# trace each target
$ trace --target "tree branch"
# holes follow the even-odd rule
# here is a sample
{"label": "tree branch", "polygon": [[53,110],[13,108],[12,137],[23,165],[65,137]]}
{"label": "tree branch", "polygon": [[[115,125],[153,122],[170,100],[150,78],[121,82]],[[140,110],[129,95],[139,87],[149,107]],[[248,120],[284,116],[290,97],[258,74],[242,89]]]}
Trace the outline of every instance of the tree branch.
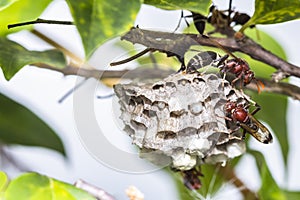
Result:
{"label": "tree branch", "polygon": [[[93,69],[79,68],[75,66],[70,65],[62,69],[56,68],[52,66],[42,63],[36,63],[32,65],[40,68],[53,70],[64,74],[65,75],[75,75],[90,78],[100,79],[100,80],[108,78],[122,78],[133,79],[137,78],[142,79],[147,79],[164,78],[176,71],[169,69],[170,70],[162,69],[156,69],[142,68],[134,70],[101,70]],[[269,80],[257,78],[264,83],[265,87],[263,92],[267,92],[281,94],[289,96],[297,100],[300,100],[300,88],[294,85],[287,83],[282,82],[278,83]],[[246,86],[251,90],[257,91],[257,87],[255,81]]]}
{"label": "tree branch", "polygon": [[135,78],[144,79],[164,78],[167,76],[175,72],[174,70],[168,69],[169,70],[161,69],[157,69],[141,68],[134,70],[100,70],[94,69],[78,68],[77,66],[69,65],[62,69],[51,66],[44,63],[34,63],[33,65],[40,68],[53,70],[56,71],[63,73],[65,75],[75,75],[90,78],[100,79],[100,80],[108,78],[118,78],[137,79]]}
{"label": "tree branch", "polygon": [[7,28],[9,29],[18,27],[23,26],[35,24],[48,24],[65,25],[74,25],[73,22],[67,21],[61,21],[53,20],[49,20],[38,18],[38,19],[31,21],[24,22],[13,24],[8,25]]}
{"label": "tree branch", "polygon": [[175,56],[183,58],[185,52],[193,45],[201,45],[215,47],[219,47],[217,44],[221,45],[226,49],[232,52],[238,51],[246,54],[250,56],[254,59],[265,63],[279,70],[294,76],[300,77],[300,68],[292,64],[285,61],[269,51],[263,48],[263,47],[252,40],[250,38],[246,37],[239,41],[232,37],[228,38],[202,37],[201,35],[193,34],[179,34],[163,32],[145,30],[137,28],[133,28],[121,38],[130,42],[135,43],[141,44],[149,48],[155,49],[161,52],[166,53],[170,56]]}
{"label": "tree branch", "polygon": [[102,189],[88,183],[82,180],[78,180],[74,183],[75,187],[76,187],[81,189],[87,192],[91,195],[95,197],[99,200],[115,200],[115,198],[111,195]]}
{"label": "tree branch", "polygon": [[[257,57],[263,62],[275,65],[277,69],[284,70],[280,73],[289,73],[298,77],[300,77],[300,68],[285,61],[268,51],[248,38],[241,41],[237,41],[233,38],[208,38],[193,34],[178,34],[163,32],[150,31],[137,28],[133,28],[120,39],[128,40],[133,43],[138,43],[147,46],[150,51],[157,50],[171,56],[177,56],[182,58],[191,45],[200,45],[216,47],[218,43],[220,44],[230,51],[235,51],[248,52],[247,54],[253,57]],[[129,70],[112,71],[108,70],[98,70],[91,67],[87,68],[79,67],[73,63],[62,69],[57,68],[43,63],[35,63],[34,65],[41,68],[53,70],[63,73],[65,75],[75,75],[90,78],[102,79],[109,78],[120,78],[125,77],[129,79],[133,79],[138,78],[142,79],[155,78],[163,78],[174,72],[173,70],[151,69]],[[297,100],[300,100],[300,88],[294,85],[287,83],[277,83],[264,79],[259,79],[264,83],[265,87],[264,92],[271,92],[290,96]],[[33,31],[33,33],[56,47],[71,56],[71,58],[75,58],[77,62],[82,62],[82,60],[78,58],[55,42],[37,31]],[[252,90],[257,90],[256,83],[252,83],[246,87]]]}
{"label": "tree branch", "polygon": [[220,167],[220,169],[219,173],[228,181],[232,181],[232,184],[236,186],[236,188],[238,188],[242,194],[245,200],[257,200],[259,199],[256,193],[252,191],[248,188],[245,185],[236,175],[232,167],[228,165],[224,166],[226,167]]}
{"label": "tree branch", "polygon": [[72,60],[72,62],[75,62],[79,66],[83,64],[84,62],[84,60],[79,57],[72,52],[62,46],[55,41],[50,38],[42,33],[34,29],[30,32],[41,39],[54,47],[62,52],[67,56],[69,56]]}
{"label": "tree branch", "polygon": [[[287,83],[283,82],[278,82],[280,83],[275,82],[265,79],[259,78],[260,82],[261,80],[265,86],[263,92],[275,93],[284,95],[289,96],[297,100],[300,100],[300,88],[292,84]],[[253,82],[246,86],[246,87],[251,90],[257,90],[257,86],[256,83]]]}

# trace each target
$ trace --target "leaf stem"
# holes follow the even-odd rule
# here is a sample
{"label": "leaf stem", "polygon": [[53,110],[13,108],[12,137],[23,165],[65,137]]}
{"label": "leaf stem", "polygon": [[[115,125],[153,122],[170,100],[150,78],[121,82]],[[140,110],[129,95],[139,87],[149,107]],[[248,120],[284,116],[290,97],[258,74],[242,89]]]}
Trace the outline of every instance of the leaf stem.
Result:
{"label": "leaf stem", "polygon": [[78,67],[82,66],[82,65],[84,62],[84,60],[79,57],[72,52],[62,46],[47,36],[40,32],[34,29],[30,32],[32,33],[36,36],[43,40],[44,41],[48,43],[57,49],[63,52],[66,56],[70,57],[71,60],[75,62]]}
{"label": "leaf stem", "polygon": [[31,21],[24,22],[12,24],[10,24],[6,27],[9,29],[18,27],[23,26],[35,24],[48,24],[65,25],[74,25],[73,22],[67,21],[61,21],[53,20],[49,20],[38,18],[38,19]]}
{"label": "leaf stem", "polygon": [[123,60],[115,62],[110,63],[110,66],[115,66],[119,65],[124,64],[131,61],[136,59],[142,56],[150,51],[154,50],[150,48],[146,48],[146,49],[140,52],[133,56]]}

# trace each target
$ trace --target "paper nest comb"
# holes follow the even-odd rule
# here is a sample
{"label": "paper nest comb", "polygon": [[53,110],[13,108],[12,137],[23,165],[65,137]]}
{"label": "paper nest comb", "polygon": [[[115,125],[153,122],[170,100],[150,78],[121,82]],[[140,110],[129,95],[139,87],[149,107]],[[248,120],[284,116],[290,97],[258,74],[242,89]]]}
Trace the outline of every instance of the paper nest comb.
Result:
{"label": "paper nest comb", "polygon": [[132,138],[133,143],[137,145],[143,152],[158,152],[165,157],[170,158],[171,166],[176,169],[181,170],[187,170],[191,169],[197,165],[205,163],[226,163],[227,160],[245,153],[245,144],[241,134],[234,123],[227,123],[226,125],[224,106],[227,100],[238,101],[243,101],[244,104],[249,104],[244,95],[240,91],[236,90],[225,80],[214,74],[203,74],[195,73],[189,74],[181,73],[173,74],[162,80],[152,83],[134,82],[127,84],[118,84],[113,87],[119,100],[121,107],[121,119],[125,125],[124,131]]}

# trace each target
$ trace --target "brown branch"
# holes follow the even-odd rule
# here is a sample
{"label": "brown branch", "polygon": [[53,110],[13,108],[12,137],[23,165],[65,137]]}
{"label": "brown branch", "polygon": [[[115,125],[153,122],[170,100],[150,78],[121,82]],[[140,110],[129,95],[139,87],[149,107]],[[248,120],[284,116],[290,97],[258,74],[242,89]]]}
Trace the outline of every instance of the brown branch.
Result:
{"label": "brown branch", "polygon": [[101,77],[106,78],[119,78],[121,77],[129,71],[130,70],[114,71],[108,71],[93,69],[79,68],[76,66],[69,65],[64,68],[60,69],[44,63],[34,63],[33,65],[40,68],[48,69],[60,72],[65,75],[74,75],[90,78],[100,79]]}
{"label": "brown branch", "polygon": [[224,178],[225,179],[232,182],[232,184],[236,186],[241,192],[245,200],[257,200],[259,199],[256,193],[252,191],[248,188],[246,186],[236,175],[232,167],[228,165],[224,166],[226,167],[220,167],[220,171],[219,172]]}
{"label": "brown branch", "polygon": [[55,41],[50,38],[42,33],[34,29],[30,32],[41,39],[54,47],[62,52],[67,56],[69,56],[72,60],[74,62],[78,63],[78,65],[82,65],[80,64],[84,63],[84,60],[77,56],[72,52],[62,46]]}
{"label": "brown branch", "polygon": [[[175,72],[174,70],[157,69],[141,68],[137,70],[121,70],[117,71],[89,69],[81,68],[74,66],[70,65],[62,69],[56,68],[46,64],[42,63],[35,63],[34,66],[41,68],[57,71],[66,75],[75,75],[84,77],[89,78],[101,79],[112,78],[119,78],[136,79],[134,78],[144,79],[163,78]],[[281,94],[289,96],[297,100],[300,100],[300,88],[294,85],[287,83],[282,82],[278,83],[264,79],[260,78],[258,79],[263,82],[265,86],[263,91],[266,92]],[[255,81],[250,84],[246,87],[251,90],[257,91],[257,87]]]}
{"label": "brown branch", "polygon": [[[281,82],[277,83],[272,81],[260,78],[259,77],[260,82],[261,80],[265,86],[263,92],[267,92],[280,94],[284,95],[289,96],[297,100],[300,100],[300,89],[299,87],[289,83]],[[247,85],[247,88],[251,90],[257,90],[257,86],[255,82],[250,83],[252,84]]]}
{"label": "brown branch", "polygon": [[234,38],[226,38],[204,37],[200,35],[192,34],[179,34],[162,32],[145,30],[137,28],[133,28],[121,38],[134,44],[136,43],[141,44],[149,48],[157,49],[159,51],[165,53],[170,56],[176,56],[180,58],[184,58],[184,53],[189,49],[191,45],[201,45],[215,47],[219,47],[215,44],[219,43],[226,49],[232,52],[238,51],[242,52],[250,56],[254,59],[258,60],[267,64],[279,70],[294,76],[300,77],[300,68],[292,64],[285,61],[264,48],[249,38],[246,37],[239,41]]}
{"label": "brown branch", "polygon": [[242,52],[252,57],[253,59],[258,60],[271,66],[281,71],[297,77],[300,77],[300,69],[299,67],[288,62],[277,56],[271,52],[267,50],[249,38],[246,38],[241,41],[237,41],[233,39],[229,39],[234,41],[230,42],[232,43],[236,43],[237,44],[237,48],[233,50]]}
{"label": "brown branch", "polygon": [[87,192],[91,195],[95,197],[99,200],[115,200],[115,198],[113,196],[102,189],[88,183],[82,180],[78,180],[74,183],[75,187],[76,187],[81,189]]}
{"label": "brown branch", "polygon": [[[300,77],[300,69],[286,62],[259,46],[256,47],[261,50],[255,50],[256,43],[247,38],[243,42],[239,42],[232,38],[208,38],[192,34],[187,35],[144,30],[136,28],[133,28],[121,38],[135,43],[142,44],[150,48],[166,53],[170,56],[176,56],[183,59],[184,53],[189,49],[191,45],[199,44],[207,46],[217,46],[216,44],[220,43],[226,49],[233,51],[245,51],[243,50],[254,48],[253,50],[248,50],[251,54],[256,55],[263,59],[267,58],[266,60],[272,62],[279,60],[280,66],[282,69],[289,68],[289,72],[293,71],[293,75]],[[62,73],[65,75],[76,75],[88,78],[104,79],[107,78],[120,78],[124,77],[130,79],[141,78],[139,79],[156,78],[163,78],[174,72],[173,70],[152,69],[128,70],[113,71],[109,70],[99,70],[89,67],[90,68],[79,67],[71,63],[65,68],[61,69],[42,63],[35,63],[34,65],[38,67],[57,71]],[[266,85],[264,91],[281,94],[293,97],[295,99],[300,100],[300,88],[294,85],[286,83],[277,83],[263,79],[259,79]],[[57,47],[61,49],[60,45],[38,32],[34,31],[33,33]],[[252,90],[257,90],[256,84],[252,83],[246,87]],[[251,43],[250,47],[245,46],[247,43]],[[268,56],[259,56],[266,54]],[[242,47],[238,46],[242,44]],[[280,72],[285,74],[286,72]]]}
{"label": "brown branch", "polygon": [[165,77],[175,72],[173,71],[175,70],[168,69],[170,70],[158,69],[140,68],[136,70],[118,70],[120,71],[112,70],[101,70],[93,69],[79,68],[75,66],[69,65],[62,69],[51,66],[44,63],[34,63],[33,65],[40,68],[53,70],[56,71],[63,73],[65,75],[75,75],[84,77],[89,78],[101,79],[112,78],[116,78],[137,79],[135,78],[144,79],[163,78]]}

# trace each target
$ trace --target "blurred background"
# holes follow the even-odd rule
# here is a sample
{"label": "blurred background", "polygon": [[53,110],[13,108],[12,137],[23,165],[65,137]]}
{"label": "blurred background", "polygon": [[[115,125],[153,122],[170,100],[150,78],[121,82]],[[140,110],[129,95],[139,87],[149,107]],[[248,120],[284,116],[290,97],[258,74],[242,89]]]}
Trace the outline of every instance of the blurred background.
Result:
{"label": "blurred background", "polygon": [[[73,88],[76,82],[82,78],[74,76],[65,76],[57,72],[31,67],[25,67],[8,82],[4,78],[1,73],[0,80],[0,91],[15,100],[27,106],[51,126],[59,135],[62,139],[67,153],[67,159],[55,152],[43,148],[14,146],[9,147],[5,149],[14,156],[20,164],[31,171],[35,171],[66,182],[73,183],[79,178],[102,188],[113,195],[118,199],[126,199],[125,190],[129,185],[133,185],[140,189],[145,195],[146,199],[178,199],[178,192],[173,178],[163,170],[158,170],[150,173],[136,174],[117,171],[96,160],[83,145],[78,134],[73,114],[73,97],[71,96],[61,103],[57,101],[68,91]],[[298,146],[300,102],[289,98],[287,121],[288,125],[290,149],[288,175],[283,170],[283,162],[280,155],[278,140],[274,137],[274,142],[269,145],[261,144],[251,138],[250,146],[264,153],[273,176],[279,185],[292,190],[300,190],[300,174],[298,170],[300,166],[300,144]],[[263,30],[269,34],[282,45],[287,55],[288,61],[296,65],[300,66],[299,46],[300,20],[273,25],[257,26],[258,30]],[[131,139],[121,131],[115,121],[116,116],[113,111],[113,98],[101,100],[95,99],[95,111],[99,120],[99,125],[104,124],[112,127],[106,137],[116,146],[132,153],[137,150],[131,145]],[[136,25],[142,28],[147,29],[172,32],[177,25],[181,15],[180,11],[167,11],[143,5],[136,20]],[[36,29],[53,39],[80,57],[85,56],[79,35],[74,26],[44,25],[35,25]],[[90,65],[98,69],[108,69],[111,61],[127,56],[125,50],[112,45],[115,41],[108,41],[96,51],[89,61]],[[245,154],[236,169],[237,176],[244,181],[250,189],[257,190],[260,185],[260,178],[253,158]],[[40,18],[58,20],[73,20],[66,4],[63,0],[54,0]],[[40,50],[52,48],[48,45],[28,32],[24,31],[10,36],[11,39],[20,43],[29,49]],[[218,193],[206,199],[223,199],[227,197],[233,199],[241,199],[239,192],[227,183]],[[234,8],[251,15],[254,10],[254,1],[250,0],[233,1]],[[112,89],[100,83],[94,95],[106,95],[112,93]],[[21,173],[13,168],[9,167],[4,169],[12,178]],[[219,9],[226,9],[228,2],[219,0],[215,2]],[[78,90],[84,90],[97,80],[89,80]],[[291,82],[300,86],[299,79],[290,78]],[[133,67],[135,62],[116,68],[121,69],[127,66]],[[180,29],[186,29],[186,24],[182,23]],[[273,114],[276,115],[276,109]]]}

